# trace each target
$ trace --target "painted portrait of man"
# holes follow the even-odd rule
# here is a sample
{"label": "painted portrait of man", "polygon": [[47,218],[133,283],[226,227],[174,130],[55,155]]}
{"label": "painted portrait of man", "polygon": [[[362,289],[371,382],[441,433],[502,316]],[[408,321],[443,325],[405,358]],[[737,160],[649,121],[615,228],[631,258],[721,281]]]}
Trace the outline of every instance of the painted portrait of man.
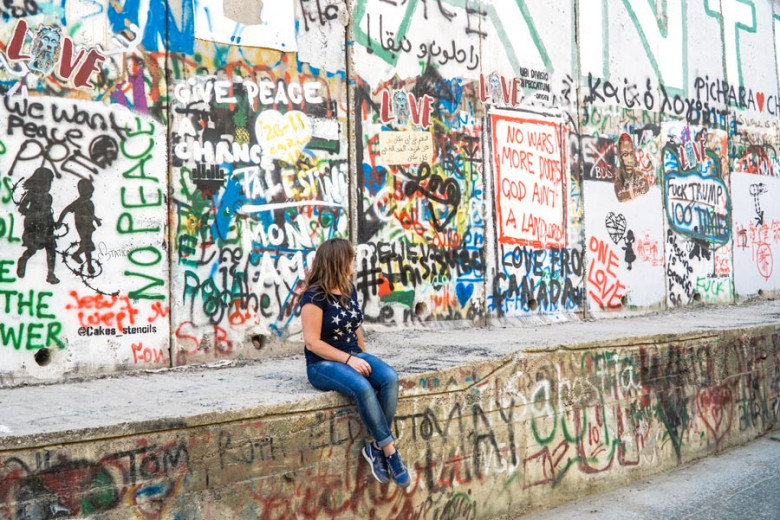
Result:
{"label": "painted portrait of man", "polygon": [[649,183],[638,168],[638,164],[635,147],[632,139],[627,133],[623,133],[619,138],[617,146],[619,165],[614,180],[614,188],[616,196],[620,202],[626,202],[648,192],[650,187]]}

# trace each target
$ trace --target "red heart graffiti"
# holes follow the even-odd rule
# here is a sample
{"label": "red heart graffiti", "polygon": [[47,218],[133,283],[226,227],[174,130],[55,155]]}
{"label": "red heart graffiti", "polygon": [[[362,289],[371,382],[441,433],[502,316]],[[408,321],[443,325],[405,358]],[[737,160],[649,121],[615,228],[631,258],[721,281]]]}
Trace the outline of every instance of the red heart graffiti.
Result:
{"label": "red heart graffiti", "polygon": [[756,92],[756,98],[759,108],[759,110],[763,112],[765,97],[764,93],[760,92]]}
{"label": "red heart graffiti", "polygon": [[726,433],[730,430],[734,414],[734,404],[731,390],[726,386],[717,386],[710,388],[706,388],[700,391],[697,397],[697,401],[699,414],[708,430],[712,433],[717,444],[722,440]]}

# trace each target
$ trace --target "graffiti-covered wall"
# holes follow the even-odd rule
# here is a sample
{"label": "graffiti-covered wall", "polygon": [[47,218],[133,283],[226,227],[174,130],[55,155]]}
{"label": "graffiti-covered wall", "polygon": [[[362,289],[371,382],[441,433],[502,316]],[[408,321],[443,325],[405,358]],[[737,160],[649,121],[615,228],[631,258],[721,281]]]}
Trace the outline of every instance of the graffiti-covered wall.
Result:
{"label": "graffiti-covered wall", "polygon": [[2,246],[0,255],[2,294],[0,334],[0,375],[3,384],[128,368],[170,366],[168,203],[167,133],[164,112],[164,58],[146,51],[141,44],[142,30],[135,23],[113,30],[108,5],[36,2],[11,2],[3,9],[0,30],[0,83],[3,95],[0,104],[0,151]]}
{"label": "graffiti-covered wall", "polygon": [[378,484],[360,453],[365,431],[355,408],[345,397],[323,393],[289,411],[289,404],[263,405],[235,414],[221,412],[218,421],[182,423],[180,418],[157,421],[152,432],[113,428],[108,435],[65,443],[50,436],[22,447],[8,443],[0,455],[0,518],[12,520],[32,518],[169,519],[221,520],[225,518],[332,519],[474,519],[516,518],[521,514],[653,476],[756,438],[776,426],[780,412],[780,335],[776,325],[710,334],[690,334],[670,344],[648,336],[637,344],[601,344],[494,359],[403,378],[403,395],[392,425],[410,472],[409,488]]}
{"label": "graffiti-covered wall", "polygon": [[769,0],[616,1],[383,0],[216,0],[56,2],[10,0],[0,7],[0,206],[0,313],[0,385],[59,379],[68,375],[253,358],[301,349],[298,295],[314,250],[327,237],[350,237],[356,248],[355,282],[369,327],[425,327],[599,318],[689,305],[734,303],[780,291],[774,260],[780,253],[780,191],[778,65],[780,48],[780,12]]}
{"label": "graffiti-covered wall", "polygon": [[[237,31],[235,22],[225,22],[224,35],[210,34],[196,41],[193,58],[183,58],[171,84],[171,163],[172,301],[173,362],[183,364],[254,356],[262,338],[284,338],[299,331],[297,297],[310,257],[318,245],[329,238],[349,236],[349,178],[343,13],[335,4],[318,16],[313,1],[296,21],[293,2],[265,2],[261,23],[243,27],[240,39],[256,37],[264,48],[222,45]],[[287,28],[269,40],[268,26]]]}
{"label": "graffiti-covered wall", "polygon": [[[366,307],[378,322],[530,318],[563,319],[581,315],[600,317],[704,303],[730,303],[774,292],[773,250],[777,242],[770,214],[772,181],[777,176],[778,98],[774,11],[771,2],[566,2],[401,2],[355,2],[352,24],[354,38],[356,160],[359,193],[357,241],[367,261],[359,275]],[[438,251],[445,263],[414,265],[430,251]],[[475,246],[479,249],[480,270],[463,263]],[[475,131],[479,133],[478,145],[462,146]]]}

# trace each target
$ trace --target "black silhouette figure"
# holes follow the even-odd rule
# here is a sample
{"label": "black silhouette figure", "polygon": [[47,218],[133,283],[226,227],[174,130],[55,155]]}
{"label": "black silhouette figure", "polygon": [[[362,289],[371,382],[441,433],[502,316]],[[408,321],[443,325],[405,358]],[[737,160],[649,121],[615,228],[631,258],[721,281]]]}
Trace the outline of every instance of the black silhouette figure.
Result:
{"label": "black silhouette figure", "polygon": [[637,258],[632,245],[636,241],[632,230],[628,230],[628,231],[624,239],[625,244],[622,248],[625,252],[625,260],[627,263],[627,270],[632,270],[632,264]]}
{"label": "black silhouette figure", "polygon": [[94,224],[101,225],[102,221],[95,216],[95,212],[94,205],[91,199],[94,189],[92,182],[86,179],[81,179],[78,183],[79,198],[74,201],[64,208],[60,215],[56,225],[59,227],[68,213],[73,212],[74,214],[75,226],[80,239],[80,244],[78,249],[70,256],[75,260],[80,263],[82,262],[81,253],[85,254],[89,274],[95,274],[95,269],[92,262],[92,253],[96,248],[92,239],[92,235],[96,228]]}
{"label": "black silhouette figure", "polygon": [[[696,258],[709,260],[711,259],[711,254],[707,242],[703,240],[699,239],[691,239],[692,245],[688,255],[690,259]],[[698,226],[694,226],[694,234],[698,234]]]}
{"label": "black silhouette figure", "polygon": [[55,224],[53,217],[52,206],[53,199],[49,192],[54,176],[53,172],[45,167],[38,167],[31,177],[24,182],[23,186],[26,190],[19,204],[19,211],[24,217],[24,229],[22,237],[22,244],[26,249],[18,260],[17,267],[17,276],[22,279],[25,275],[27,261],[40,249],[46,249],[48,273],[47,282],[51,284],[60,283],[54,273],[56,254],[56,238],[54,234]]}

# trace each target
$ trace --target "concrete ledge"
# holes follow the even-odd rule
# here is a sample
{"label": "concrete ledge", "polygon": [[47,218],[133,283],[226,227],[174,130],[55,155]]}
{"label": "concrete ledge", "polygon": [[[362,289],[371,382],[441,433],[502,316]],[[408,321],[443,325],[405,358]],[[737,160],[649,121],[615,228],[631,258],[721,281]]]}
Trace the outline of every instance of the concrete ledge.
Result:
{"label": "concrete ledge", "polygon": [[[95,518],[323,518],[506,518],[651,475],[748,441],[777,426],[780,409],[780,321],[774,301],[755,305],[616,320],[607,326],[584,322],[538,329],[496,329],[434,334],[399,332],[369,338],[376,350],[400,368],[404,383],[394,428],[414,479],[408,491],[375,483],[358,453],[365,433],[354,408],[341,396],[313,391],[305,381],[302,356],[246,366],[135,375],[65,384],[0,390],[5,415],[0,423],[0,517],[15,519],[57,514]],[[581,341],[563,345],[561,337]]]}

